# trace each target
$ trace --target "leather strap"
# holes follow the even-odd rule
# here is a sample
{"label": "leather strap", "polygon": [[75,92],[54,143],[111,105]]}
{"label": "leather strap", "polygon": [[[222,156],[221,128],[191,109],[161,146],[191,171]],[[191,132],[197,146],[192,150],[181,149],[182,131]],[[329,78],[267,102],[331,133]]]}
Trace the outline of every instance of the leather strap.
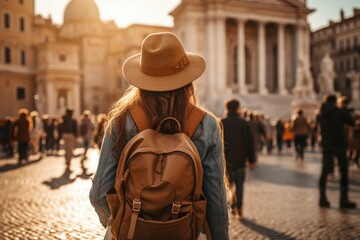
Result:
{"label": "leather strap", "polygon": [[127,239],[130,240],[132,240],[133,239],[136,227],[137,220],[141,209],[141,203],[140,199],[134,199],[133,202],[132,209],[133,211],[130,223]]}
{"label": "leather strap", "polygon": [[127,238],[128,240],[132,240],[133,239],[136,227],[137,220],[139,213],[140,212],[137,212],[133,211],[130,224],[129,229],[128,235]]}
{"label": "leather strap", "polygon": [[[188,108],[186,109],[185,118],[185,122],[183,128],[183,132],[190,138],[192,137],[198,125],[199,125],[206,114],[206,112],[198,107],[192,104],[189,104]],[[137,127],[140,132],[146,129],[152,128],[151,127],[151,123],[149,119],[151,119],[146,113],[141,103],[142,102],[136,102],[129,110],[129,111]]]}
{"label": "leather strap", "polygon": [[149,119],[150,119],[147,115],[143,109],[141,102],[136,102],[129,110],[130,113],[139,131],[140,132],[151,127]]}
{"label": "leather strap", "polygon": [[205,216],[204,228],[207,240],[211,240],[212,239],[211,234],[210,228],[208,224],[208,222]]}
{"label": "leather strap", "polygon": [[196,106],[191,104],[187,110],[185,117],[184,129],[183,132],[190,138],[192,137],[197,127],[201,122],[204,117],[205,117],[206,113],[205,111]]}

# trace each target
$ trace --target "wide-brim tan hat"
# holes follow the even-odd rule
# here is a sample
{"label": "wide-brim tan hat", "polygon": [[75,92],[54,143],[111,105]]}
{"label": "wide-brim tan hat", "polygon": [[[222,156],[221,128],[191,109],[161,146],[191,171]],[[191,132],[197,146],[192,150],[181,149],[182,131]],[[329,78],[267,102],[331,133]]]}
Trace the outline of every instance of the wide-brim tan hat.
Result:
{"label": "wide-brim tan hat", "polygon": [[186,52],[181,42],[177,36],[169,32],[161,32],[159,33],[154,33],[149,35],[143,40],[141,48],[141,53],[135,55],[127,59],[123,66],[123,74],[126,80],[131,84],[141,89],[151,91],[171,91],[182,87],[192,82],[201,76],[205,70],[206,66],[206,63],[203,57],[198,54]]}

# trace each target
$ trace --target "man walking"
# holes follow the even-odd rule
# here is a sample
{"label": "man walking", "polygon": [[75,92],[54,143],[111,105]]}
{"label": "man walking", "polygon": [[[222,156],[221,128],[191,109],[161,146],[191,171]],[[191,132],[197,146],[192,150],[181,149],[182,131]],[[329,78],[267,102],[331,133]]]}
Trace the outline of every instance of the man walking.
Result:
{"label": "man walking", "polygon": [[64,141],[65,157],[66,163],[66,167],[70,169],[71,160],[73,155],[73,151],[75,147],[76,142],[77,130],[77,124],[76,120],[72,118],[73,112],[73,110],[68,108],[66,111],[65,115],[63,117],[63,122],[60,124],[59,129],[60,136]]}
{"label": "man walking", "polygon": [[20,109],[19,112],[19,116],[17,120],[15,121],[13,129],[13,134],[14,138],[18,141],[18,150],[19,158],[18,163],[21,164],[23,160],[28,161],[28,150],[30,139],[30,132],[32,128],[31,123],[29,120],[29,111],[26,109]]}
{"label": "man walking", "polygon": [[242,214],[243,186],[245,178],[245,167],[248,160],[250,169],[255,168],[256,153],[255,151],[253,137],[249,123],[239,116],[240,102],[236,99],[230,99],[226,102],[227,116],[222,119],[222,122],[224,130],[224,143],[225,149],[226,167],[230,180],[231,184],[235,184],[235,189],[236,201],[233,202],[231,206],[235,214],[237,213],[241,218]]}
{"label": "man walking", "polygon": [[294,133],[295,137],[296,160],[299,159],[302,161],[304,160],[304,151],[306,146],[306,142],[308,135],[310,131],[310,127],[308,123],[306,118],[305,118],[302,110],[298,110],[297,115],[293,122],[292,129]]}
{"label": "man walking", "polygon": [[87,152],[90,146],[90,141],[92,140],[95,127],[91,119],[91,113],[89,110],[85,110],[83,113],[83,118],[80,125],[80,132],[82,139],[83,137],[84,149],[83,160],[87,159]]}
{"label": "man walking", "polygon": [[320,207],[330,207],[330,204],[326,196],[326,189],[327,175],[331,172],[334,156],[336,156],[341,176],[340,183],[340,208],[356,208],[356,204],[348,200],[348,163],[346,157],[346,141],[344,131],[345,124],[354,125],[354,120],[346,108],[340,108],[336,106],[337,97],[334,95],[328,95],[325,102],[321,105],[319,117],[321,132],[323,152],[323,162],[321,174],[319,181],[320,198],[319,203]]}

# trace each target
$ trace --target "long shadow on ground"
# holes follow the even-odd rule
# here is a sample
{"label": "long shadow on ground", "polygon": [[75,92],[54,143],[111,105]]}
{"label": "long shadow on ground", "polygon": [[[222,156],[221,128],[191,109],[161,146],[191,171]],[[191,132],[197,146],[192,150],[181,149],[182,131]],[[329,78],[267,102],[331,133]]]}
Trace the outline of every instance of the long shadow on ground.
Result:
{"label": "long shadow on ground", "polygon": [[[254,170],[253,175],[254,179],[270,183],[281,185],[289,185],[297,187],[310,188],[318,188],[319,174],[312,174],[304,172],[301,172],[301,170],[295,170],[289,169],[280,165],[269,164],[265,163],[262,163]],[[332,179],[328,181],[328,190],[335,191],[339,190],[338,184],[340,179]],[[355,192],[360,192],[358,189],[351,188],[352,185],[359,186],[360,182],[350,178],[350,191]]]}
{"label": "long shadow on ground", "polygon": [[248,219],[244,218],[243,217],[240,221],[243,225],[256,232],[262,235],[271,239],[288,240],[294,240],[297,238],[288,235],[284,233],[269,228],[258,224]]}
{"label": "long shadow on ground", "polygon": [[42,158],[38,158],[38,159],[26,161],[22,161],[24,162],[20,164],[18,162],[14,164],[7,164],[1,167],[0,168],[0,173],[3,172],[11,171],[14,170],[31,165],[32,165],[39,162]]}

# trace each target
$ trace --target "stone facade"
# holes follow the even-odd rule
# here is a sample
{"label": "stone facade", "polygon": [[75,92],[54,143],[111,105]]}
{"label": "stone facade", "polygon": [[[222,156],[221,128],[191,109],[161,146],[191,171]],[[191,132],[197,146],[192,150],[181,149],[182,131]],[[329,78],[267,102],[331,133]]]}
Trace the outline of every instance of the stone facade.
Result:
{"label": "stone facade", "polygon": [[[348,96],[353,100],[353,104],[359,107],[360,103],[359,98],[360,91],[359,86],[359,78],[357,77],[360,72],[360,9],[353,9],[353,16],[346,18],[344,16],[344,12],[340,10],[340,20],[337,22],[330,21],[328,26],[313,32],[311,36],[311,52],[312,72],[315,80],[317,79],[321,71],[321,61],[326,54],[329,54],[334,63],[334,68],[336,75],[334,82],[334,88],[339,94]],[[315,86],[316,90],[319,90],[318,83],[315,82]]]}
{"label": "stone facade", "polygon": [[26,107],[30,109],[33,108],[33,98],[35,91],[34,77],[35,78],[34,50],[32,42],[34,27],[32,23],[34,20],[34,12],[33,14],[34,5],[33,1],[0,1],[0,93],[0,117],[6,114],[15,115],[20,108]]}
{"label": "stone facade", "polygon": [[[19,107],[26,107],[32,110],[36,108],[39,112],[59,116],[66,106],[73,106],[77,115],[87,108],[94,113],[107,112],[110,104],[120,97],[127,85],[122,77],[121,66],[127,57],[140,51],[140,45],[145,36],[152,32],[163,31],[173,31],[180,37],[185,46],[186,50],[202,54],[207,60],[207,71],[196,84],[201,102],[211,110],[218,114],[223,113],[223,99],[233,95],[239,96],[244,106],[276,116],[291,116],[291,103],[294,99],[294,88],[297,96],[303,95],[303,89],[295,88],[299,72],[303,71],[300,75],[309,75],[309,60],[310,32],[306,17],[313,10],[307,9],[305,0],[184,0],[170,13],[174,19],[174,28],[140,25],[132,25],[125,29],[117,28],[114,22],[101,22],[97,6],[93,0],[71,0],[64,13],[64,24],[58,27],[49,19],[34,15],[34,0],[28,0],[25,7],[17,1],[0,1],[1,13],[1,20],[4,21],[4,13],[8,12],[13,16],[24,15],[26,24],[26,32],[20,32],[15,25],[10,29],[4,29],[5,23],[1,21],[0,33],[1,54],[0,71],[0,82],[8,91],[0,96],[0,116],[15,115]],[[14,51],[20,52],[19,46],[28,51],[26,65],[22,66],[15,53],[10,63],[4,63],[7,45]],[[18,100],[13,92],[22,93],[25,87],[25,99]],[[311,89],[306,89],[306,95],[311,95]],[[299,70],[300,61],[303,70]]]}
{"label": "stone facade", "polygon": [[107,112],[111,104],[119,98],[128,86],[122,75],[121,68],[124,61],[131,55],[140,52],[141,43],[145,36],[153,32],[166,31],[172,31],[166,27],[134,24],[126,28],[118,28],[114,22],[104,22],[100,20],[100,15],[94,0],[71,0],[65,10],[63,25],[59,26],[51,22],[51,18],[47,19],[34,14],[34,0],[21,1],[13,0],[10,1],[0,1],[0,87],[1,91],[0,100],[0,118],[9,115],[17,115],[17,110],[24,107],[30,110],[38,110],[41,114],[48,113],[53,116],[59,116],[63,114],[66,107],[73,107],[76,116],[87,109],[96,114],[103,112]]}
{"label": "stone facade", "polygon": [[[263,1],[249,0],[183,0],[179,6],[170,13],[174,18],[175,25],[174,30],[182,39],[187,49],[203,54],[207,62],[207,70],[202,80],[198,82],[201,90],[199,95],[205,103],[216,112],[221,113],[223,99],[231,95],[237,95],[246,102],[249,98],[248,106],[272,114],[276,114],[276,109],[268,108],[268,95],[274,95],[284,99],[287,103],[277,106],[284,112],[279,115],[291,115],[291,109],[289,100],[296,83],[296,73],[298,61],[303,61],[308,69],[310,65],[309,61],[310,31],[306,16],[313,11],[306,7],[306,1],[286,0],[288,1],[270,0]],[[255,100],[260,104],[256,106],[250,102]],[[260,103],[263,99],[266,105]]]}

